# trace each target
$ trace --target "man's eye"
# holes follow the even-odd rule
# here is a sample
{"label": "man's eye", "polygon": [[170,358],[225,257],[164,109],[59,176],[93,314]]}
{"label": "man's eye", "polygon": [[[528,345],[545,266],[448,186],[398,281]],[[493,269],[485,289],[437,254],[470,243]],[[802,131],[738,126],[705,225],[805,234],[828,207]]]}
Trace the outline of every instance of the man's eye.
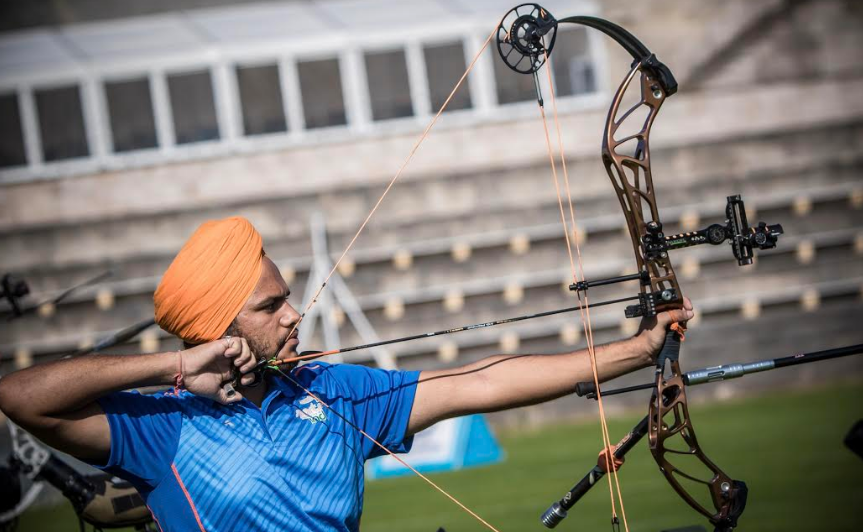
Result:
{"label": "man's eye", "polygon": [[272,311],[273,312],[279,309],[282,305],[288,301],[289,297],[290,296],[286,296],[282,299],[279,299],[275,300],[269,305],[268,310]]}

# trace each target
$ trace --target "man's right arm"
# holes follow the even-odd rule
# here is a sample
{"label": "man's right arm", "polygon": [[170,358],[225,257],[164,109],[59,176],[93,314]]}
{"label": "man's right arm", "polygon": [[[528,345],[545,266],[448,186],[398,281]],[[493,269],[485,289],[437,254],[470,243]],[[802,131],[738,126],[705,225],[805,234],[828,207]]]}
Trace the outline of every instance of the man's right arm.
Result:
{"label": "man's right arm", "polygon": [[[193,393],[225,403],[229,402],[222,387],[223,383],[230,380],[234,366],[243,372],[251,370],[255,362],[244,340],[234,337],[233,341],[219,340],[180,352],[125,356],[93,355],[42,364],[4,376],[0,381],[0,408],[11,420],[49,445],[84,460],[96,463],[107,461],[111,445],[110,430],[106,416],[96,401],[109,393],[132,388],[173,385],[180,370],[180,356],[186,388]],[[231,401],[241,400],[239,392]]]}

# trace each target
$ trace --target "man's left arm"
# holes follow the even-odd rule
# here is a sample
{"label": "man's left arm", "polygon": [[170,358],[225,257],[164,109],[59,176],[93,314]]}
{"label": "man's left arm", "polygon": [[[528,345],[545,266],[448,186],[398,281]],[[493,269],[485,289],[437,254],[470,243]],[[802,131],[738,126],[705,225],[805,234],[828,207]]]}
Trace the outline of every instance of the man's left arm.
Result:
{"label": "man's left arm", "polygon": [[[549,355],[498,355],[455,369],[429,371],[421,372],[408,427],[408,435],[414,434],[444,419],[475,413],[491,412],[541,403],[572,393],[577,382],[594,381],[588,350],[584,349],[575,352]],[[644,319],[638,333],[633,338],[595,347],[599,382],[604,382],[635,370],[653,365],[656,356],[663,345],[667,328],[672,322],[684,322],[693,316],[691,305],[687,299],[683,309],[663,313],[654,318]]]}

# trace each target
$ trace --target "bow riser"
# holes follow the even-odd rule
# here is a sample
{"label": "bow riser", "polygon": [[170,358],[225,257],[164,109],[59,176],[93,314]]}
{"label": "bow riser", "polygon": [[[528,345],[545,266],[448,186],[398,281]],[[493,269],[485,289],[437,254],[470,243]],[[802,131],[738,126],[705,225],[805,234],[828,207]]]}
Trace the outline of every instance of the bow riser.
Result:
{"label": "bow riser", "polygon": [[[667,96],[644,62],[637,62],[617,90],[608,114],[603,141],[602,158],[624,213],[639,271],[648,273],[648,283],[641,286],[642,300],[637,313],[633,310],[627,314],[652,316],[661,311],[679,308],[682,304],[682,295],[667,250],[655,196],[650,163],[649,138],[654,119]],[[618,138],[618,131],[643,105],[650,110],[637,133]],[[640,101],[629,109],[618,118],[623,99],[637,76],[639,81]],[[632,154],[624,153],[621,148],[636,142],[636,147]]]}
{"label": "bow riser", "polygon": [[[606,122],[602,155],[605,166],[624,213],[639,271],[648,273],[642,280],[640,304],[627,310],[627,316],[653,316],[660,312],[682,308],[683,295],[670,260],[668,244],[662,230],[651,169],[649,142],[651,128],[662,104],[668,96],[647,60],[636,61],[616,92]],[[705,455],[698,443],[688,410],[684,384],[678,361],[680,341],[676,332],[671,331],[657,360],[656,385],[650,406],[648,432],[650,450],[667,481],[688,505],[706,517],[720,530],[735,527],[745,499],[745,486],[728,476]],[[668,458],[676,453],[698,461],[702,470],[710,472],[710,479],[697,478],[676,467]],[[707,488],[713,509],[706,507],[682,485],[681,477]],[[638,89],[640,98],[637,103],[621,114],[621,106],[629,89]],[[642,107],[646,107],[647,115],[636,128],[624,128],[628,120],[640,120]],[[682,439],[685,451],[667,446],[677,438]],[[670,377],[665,377],[666,361],[670,362]],[[636,133],[619,134],[622,129]]]}

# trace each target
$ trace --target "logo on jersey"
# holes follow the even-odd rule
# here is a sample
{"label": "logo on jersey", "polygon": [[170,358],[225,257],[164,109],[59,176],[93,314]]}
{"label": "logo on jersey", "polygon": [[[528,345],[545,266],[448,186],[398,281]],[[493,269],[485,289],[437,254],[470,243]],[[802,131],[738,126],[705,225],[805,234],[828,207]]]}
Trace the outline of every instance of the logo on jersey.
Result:
{"label": "logo on jersey", "polygon": [[298,408],[295,412],[297,418],[308,420],[313,424],[326,421],[326,415],[320,402],[310,395],[308,395],[299,400],[299,404],[304,406],[302,408]]}

